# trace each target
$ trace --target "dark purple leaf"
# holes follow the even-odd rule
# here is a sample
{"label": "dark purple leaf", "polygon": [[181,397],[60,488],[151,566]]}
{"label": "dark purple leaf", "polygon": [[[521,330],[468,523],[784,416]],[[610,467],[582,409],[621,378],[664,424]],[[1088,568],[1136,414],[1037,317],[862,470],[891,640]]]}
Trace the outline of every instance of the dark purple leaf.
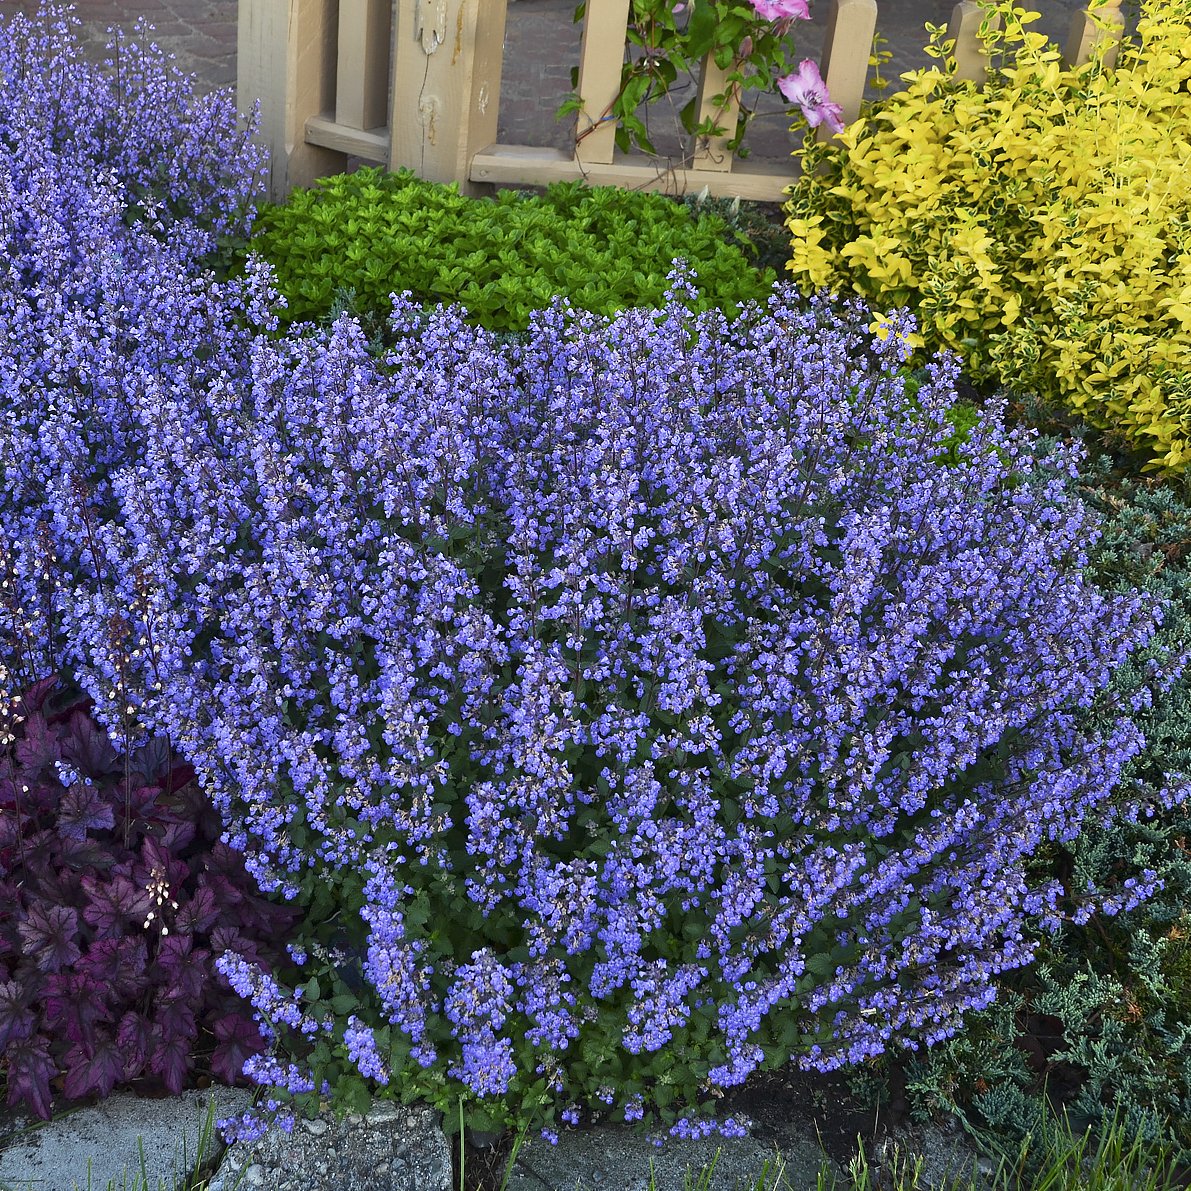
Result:
{"label": "dark purple leaf", "polygon": [[[174,781],[173,792],[170,796],[170,803],[180,820],[197,825],[201,836],[208,845],[208,851],[219,838],[223,829],[222,820],[209,799],[193,779],[193,773],[183,774],[181,770],[173,770],[168,780]],[[189,777],[185,784],[179,785],[176,779],[185,776]]]}
{"label": "dark purple leaf", "polygon": [[[217,956],[229,951],[242,955],[247,962],[260,965],[260,952],[256,941],[242,934],[236,926],[222,925],[214,928],[211,933],[210,940],[212,951]],[[220,986],[225,988],[230,987],[223,976],[219,976]]]}
{"label": "dark purple leaf", "polygon": [[78,913],[73,907],[35,903],[29,910],[25,919],[18,928],[24,951],[42,971],[57,972],[73,964],[80,954],[77,943]]}
{"label": "dark purple leaf", "polygon": [[196,774],[194,766],[187,762],[182,762],[173,766],[167,775],[163,784],[171,791],[178,791],[186,789],[194,781]]}
{"label": "dark purple leaf", "polygon": [[242,889],[236,887],[235,883],[223,874],[208,867],[207,872],[208,884],[221,910],[226,912],[234,909],[244,902],[244,894]]}
{"label": "dark purple leaf", "polygon": [[87,777],[97,780],[110,776],[121,768],[119,756],[105,733],[88,714],[79,710],[70,717],[68,732],[62,738],[61,749],[62,758]]}
{"label": "dark purple leaf", "polygon": [[275,904],[260,897],[252,897],[249,911],[242,911],[244,919],[244,927],[260,937],[275,939],[289,936],[291,927],[301,918],[301,912],[296,906]]}
{"label": "dark purple leaf", "polygon": [[241,884],[245,870],[243,856],[229,847],[223,841],[218,841],[212,847],[206,861],[207,870],[213,875],[219,874],[234,884]]}
{"label": "dark purple leaf", "polygon": [[124,1014],[120,1021],[116,1040],[124,1057],[123,1079],[130,1080],[140,1075],[148,1061],[152,1048],[152,1023],[143,1015],[130,1011]]}
{"label": "dark purple leaf", "polygon": [[32,778],[39,776],[56,761],[62,759],[63,751],[58,735],[47,723],[41,712],[33,712],[25,721],[22,727],[22,735],[15,745],[16,759],[25,771],[24,779],[26,783]]}
{"label": "dark purple leaf", "polygon": [[83,974],[71,972],[54,974],[49,977],[45,1005],[45,1021],[47,1026],[64,1034],[69,1041],[90,1043],[94,1037],[94,1028],[97,1023],[109,1021],[110,1015],[104,988],[95,984]]}
{"label": "dark purple leaf", "polygon": [[24,889],[25,897],[29,903],[53,906],[76,906],[82,901],[81,871],[57,864],[63,842],[55,833],[45,832],[38,837],[37,847],[44,850],[38,857],[40,863],[49,867],[26,867]]}
{"label": "dark purple leaf", "polygon": [[44,974],[27,961],[22,959],[13,971],[8,974],[11,979],[21,985],[26,1000],[32,1007],[43,1000],[49,987],[50,982],[62,979],[62,974]]}
{"label": "dark purple leaf", "polygon": [[35,1016],[28,1007],[29,1003],[28,993],[22,984],[15,981],[6,981],[0,984],[0,1053],[12,1042],[28,1038],[33,1034],[36,1024]]}
{"label": "dark purple leaf", "polygon": [[26,816],[56,808],[60,799],[62,788],[56,777],[47,782],[19,775],[15,781],[6,778],[0,781],[0,808],[7,813],[18,812]]}
{"label": "dark purple leaf", "polygon": [[23,1105],[44,1121],[51,1118],[50,1080],[57,1072],[57,1066],[50,1054],[50,1043],[45,1037],[39,1035],[12,1044],[7,1053],[8,1106],[14,1108]]}
{"label": "dark purple leaf", "polygon": [[67,1053],[65,1059],[66,1073],[64,1089],[67,1098],[78,1099],[93,1094],[106,1097],[123,1076],[125,1062],[119,1048],[105,1031],[97,1031],[94,1045],[76,1044]]}
{"label": "dark purple leaf", "polygon": [[30,817],[26,811],[18,816],[14,803],[4,798],[4,789],[12,786],[11,782],[0,782],[0,850],[16,846],[20,841]]}
{"label": "dark purple leaf", "polygon": [[115,804],[118,824],[122,830],[125,826],[135,829],[138,836],[144,829],[145,822],[157,816],[157,803],[161,793],[160,789],[153,785],[132,785],[121,790]]}
{"label": "dark purple leaf", "polygon": [[116,821],[111,806],[101,798],[95,788],[80,783],[69,787],[63,796],[59,806],[57,829],[59,834],[67,839],[84,840],[88,831],[111,829]]}
{"label": "dark purple leaf", "polygon": [[88,900],[83,910],[83,918],[94,930],[98,938],[119,938],[125,935],[129,924],[143,930],[146,915],[153,904],[148,891],[125,876],[115,875],[105,880],[84,876],[81,883]]}
{"label": "dark purple leaf", "polygon": [[181,1093],[192,1065],[190,1054],[190,1038],[182,1035],[164,1036],[155,1028],[153,1042],[154,1049],[150,1057],[149,1071],[160,1077],[171,1094],[176,1095]]}
{"label": "dark purple leaf", "polygon": [[38,681],[22,693],[21,697],[25,714],[41,710],[47,698],[58,684],[58,679],[56,675],[52,675]]}
{"label": "dark purple leaf", "polygon": [[106,870],[113,862],[112,845],[89,837],[80,839],[60,838],[57,860],[59,864],[78,872],[82,870]]}
{"label": "dark purple leaf", "polygon": [[144,988],[147,963],[147,946],[143,936],[116,938],[106,938],[92,943],[87,953],[76,963],[76,971],[86,975],[97,984],[108,988],[112,996],[126,1000],[139,994]]}
{"label": "dark purple leaf", "polygon": [[154,1015],[154,1043],[161,1039],[181,1038],[192,1042],[198,1033],[195,1001],[181,998],[170,993],[159,994],[155,1002]]}
{"label": "dark purple leaf", "polygon": [[129,755],[131,767],[142,774],[151,782],[155,781],[166,771],[171,759],[170,743],[166,737],[158,736],[151,739]]}
{"label": "dark purple leaf", "polygon": [[175,917],[175,928],[180,934],[205,934],[216,923],[220,912],[213,892],[207,883],[205,874],[199,876],[198,886],[188,901],[182,903]]}
{"label": "dark purple leaf", "polygon": [[134,984],[139,988],[145,977],[148,965],[148,949],[144,935],[119,940],[119,956],[120,966],[115,979],[121,986]]}
{"label": "dark purple leaf", "polygon": [[248,1057],[264,1052],[265,1044],[255,1023],[242,1013],[229,1013],[214,1020],[213,1030],[218,1042],[211,1061],[212,1074],[230,1084],[244,1081],[243,1066]]}
{"label": "dark purple leaf", "polygon": [[175,854],[184,850],[192,843],[197,834],[197,828],[193,823],[179,822],[165,824],[157,836],[162,847]]}
{"label": "dark purple leaf", "polygon": [[165,985],[171,999],[181,999],[192,1002],[201,998],[208,978],[210,953],[203,949],[193,949],[193,936],[172,934],[161,939],[157,956],[157,966],[165,977]]}

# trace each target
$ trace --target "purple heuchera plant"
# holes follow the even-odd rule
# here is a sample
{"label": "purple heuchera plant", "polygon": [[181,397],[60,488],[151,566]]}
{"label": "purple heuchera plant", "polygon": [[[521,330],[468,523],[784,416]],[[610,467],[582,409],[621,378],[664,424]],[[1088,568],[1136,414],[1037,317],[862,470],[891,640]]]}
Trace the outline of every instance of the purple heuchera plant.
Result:
{"label": "purple heuchera plant", "polygon": [[293,913],[257,896],[240,857],[218,841],[219,820],[192,780],[192,771],[157,740],[121,757],[89,714],[90,700],[69,695],[50,677],[5,704],[0,765],[0,1057],[5,1061],[8,1103],[49,1119],[55,1078],[68,1099],[107,1094],[118,1085],[149,1079],[177,1094],[199,1072],[229,1083],[241,1081],[245,1060],[266,1048],[250,1011],[213,967],[214,959],[228,950],[250,965],[277,961],[276,934],[292,925]]}

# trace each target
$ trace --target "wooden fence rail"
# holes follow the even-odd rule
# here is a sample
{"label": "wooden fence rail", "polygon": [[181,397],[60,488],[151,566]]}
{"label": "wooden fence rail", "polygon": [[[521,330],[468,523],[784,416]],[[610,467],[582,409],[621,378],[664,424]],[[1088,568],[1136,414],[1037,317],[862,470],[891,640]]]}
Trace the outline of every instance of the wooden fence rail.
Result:
{"label": "wooden fence rail", "polygon": [[[349,154],[395,168],[408,167],[427,180],[458,183],[465,194],[487,193],[494,183],[533,185],[583,178],[590,182],[685,193],[707,188],[710,194],[779,202],[794,173],[793,161],[745,165],[722,147],[727,138],[704,138],[687,168],[660,170],[654,158],[614,150],[615,122],[607,120],[591,131],[592,114],[606,111],[619,89],[630,0],[588,0],[580,50],[578,92],[584,103],[573,151],[496,143],[507,0],[239,0],[237,96],[242,110],[261,100],[261,136],[271,155],[270,197],[279,202],[292,189],[344,170]],[[820,67],[830,94],[849,122],[859,114],[878,15],[878,0],[833,0]],[[1075,13],[1064,57],[1073,64],[1086,61],[1100,40],[1118,41],[1124,29],[1120,0],[1089,0],[1097,15]],[[961,78],[979,79],[986,68],[977,31],[984,14],[979,0],[960,0],[949,23]],[[723,74],[708,55],[699,78],[700,120],[715,114],[709,99],[724,90]],[[717,122],[733,128],[736,112],[730,108]]]}

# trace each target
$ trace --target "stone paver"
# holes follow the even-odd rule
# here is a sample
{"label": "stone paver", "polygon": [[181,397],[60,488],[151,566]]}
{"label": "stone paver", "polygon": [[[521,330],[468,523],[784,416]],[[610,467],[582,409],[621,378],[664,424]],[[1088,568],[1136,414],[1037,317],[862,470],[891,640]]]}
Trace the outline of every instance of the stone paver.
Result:
{"label": "stone paver", "polygon": [[38,1124],[6,1141],[0,1149],[0,1188],[6,1191],[104,1191],[113,1179],[116,1191],[158,1191],[163,1184],[167,1190],[193,1170],[210,1100],[214,1098],[214,1119],[240,1114],[251,1102],[250,1091],[219,1086],[209,1091],[193,1091],[168,1099],[144,1099],[120,1092],[93,1106],[67,1112],[48,1124]]}
{"label": "stone paver", "polygon": [[428,1107],[406,1107],[386,1102],[376,1104],[366,1117],[354,1114],[338,1119],[328,1110],[312,1120],[298,1120],[290,1135],[273,1130],[253,1146],[237,1143],[229,1148],[207,1191],[352,1191],[451,1191],[452,1177],[450,1147],[440,1127],[440,1115]]}
{"label": "stone paver", "polygon": [[[529,1139],[520,1151],[507,1185],[507,1191],[650,1191],[651,1183],[655,1191],[684,1191],[697,1185],[708,1191],[731,1191],[753,1187],[764,1171],[767,1187],[779,1186],[802,1191],[815,1188],[825,1158],[812,1133],[790,1131],[779,1150],[750,1137],[728,1139],[717,1136],[699,1140],[671,1141],[656,1149],[647,1138],[636,1136],[622,1127],[597,1127],[562,1134],[556,1146],[539,1137]],[[844,1173],[827,1159],[828,1168],[838,1179]],[[780,1170],[784,1183],[776,1181]]]}

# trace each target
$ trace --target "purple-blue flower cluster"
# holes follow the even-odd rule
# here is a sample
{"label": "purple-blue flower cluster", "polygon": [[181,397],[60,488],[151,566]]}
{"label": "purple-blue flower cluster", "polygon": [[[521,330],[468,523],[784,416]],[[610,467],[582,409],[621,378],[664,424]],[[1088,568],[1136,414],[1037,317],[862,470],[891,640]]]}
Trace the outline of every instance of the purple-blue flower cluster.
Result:
{"label": "purple-blue flower cluster", "polygon": [[[1080,571],[1097,526],[1067,490],[1075,456],[1059,450],[1040,462],[1034,444],[989,413],[947,465],[954,370],[939,362],[920,385],[908,384],[895,335],[872,341],[858,316],[780,295],[737,325],[672,304],[603,320],[543,312],[522,344],[502,344],[447,310],[426,319],[398,298],[392,348],[378,360],[350,319],[321,334],[253,338],[238,372],[191,387],[147,377],[129,404],[154,431],[110,478],[107,500],[92,499],[97,566],[74,585],[63,622],[83,679],[100,699],[117,684],[144,723],[171,733],[197,769],[262,887],[305,899],[314,882],[360,902],[351,968],[366,985],[347,1046],[361,1071],[440,1069],[478,1098],[572,1089],[567,1067],[589,1070],[591,1083],[662,1106],[655,1088],[620,1088],[616,1055],[666,1055],[721,1089],[785,1057],[824,1070],[955,1032],[966,1010],[987,1004],[994,975],[1031,959],[1024,923],[1059,892],[1028,888],[1023,864],[1044,839],[1069,838],[1106,800],[1141,738],[1126,715],[1101,736],[1083,726],[1111,672],[1151,632],[1153,609],[1091,587]],[[375,1057],[359,1030],[395,1026],[405,1051]],[[98,626],[120,613],[141,650],[133,661]]]}
{"label": "purple-blue flower cluster", "polygon": [[305,918],[289,954],[310,978],[291,985],[225,956],[222,968],[274,1036],[250,1074],[293,1098],[322,1089],[326,1063],[451,1108],[460,1093],[572,1121],[581,1106],[702,1133],[687,1117],[698,1099],[787,1060],[820,1071],[947,1036],[991,998],[994,976],[1031,959],[1028,925],[1058,922],[1058,885],[1030,886],[1026,860],[1106,809],[1123,767],[1143,744],[1126,708],[1096,731],[1109,677],[1151,635],[1157,608],[1095,588],[1082,573],[1098,524],[1070,490],[1077,456],[1006,428],[996,407],[956,442],[954,364],[907,373],[904,318],[881,340],[860,308],[801,302],[787,287],[737,320],[689,312],[680,268],[665,306],[602,319],[555,305],[512,342],[397,296],[383,355],[350,319],[277,336],[267,270],[222,284],[202,264],[218,233],[248,213],[260,170],[225,96],[197,102],[142,54],[140,87],[157,97],[142,119],[86,71],[69,76],[78,111],[120,110],[119,120],[56,121],[49,87],[19,67],[29,44],[62,61],[61,37],[16,20],[0,27],[0,111],[21,136],[0,135],[0,230],[9,270],[0,282],[1,520],[4,571],[34,627],[11,635],[4,664],[70,666],[107,722],[166,733],[194,767],[262,890],[299,902]]}
{"label": "purple-blue flower cluster", "polygon": [[34,20],[17,14],[0,20],[0,287],[0,556],[6,609],[3,685],[16,689],[42,677],[70,653],[54,603],[59,574],[99,565],[94,543],[74,537],[90,502],[108,495],[111,470],[137,450],[149,426],[137,425],[128,395],[135,388],[151,403],[144,386],[183,384],[220,374],[230,364],[229,344],[238,337],[235,295],[245,287],[214,287],[202,266],[224,236],[246,232],[264,180],[265,158],[241,126],[230,92],[199,97],[154,45],[114,35],[106,67],[84,62],[76,40],[77,21],[66,7],[45,3]]}

